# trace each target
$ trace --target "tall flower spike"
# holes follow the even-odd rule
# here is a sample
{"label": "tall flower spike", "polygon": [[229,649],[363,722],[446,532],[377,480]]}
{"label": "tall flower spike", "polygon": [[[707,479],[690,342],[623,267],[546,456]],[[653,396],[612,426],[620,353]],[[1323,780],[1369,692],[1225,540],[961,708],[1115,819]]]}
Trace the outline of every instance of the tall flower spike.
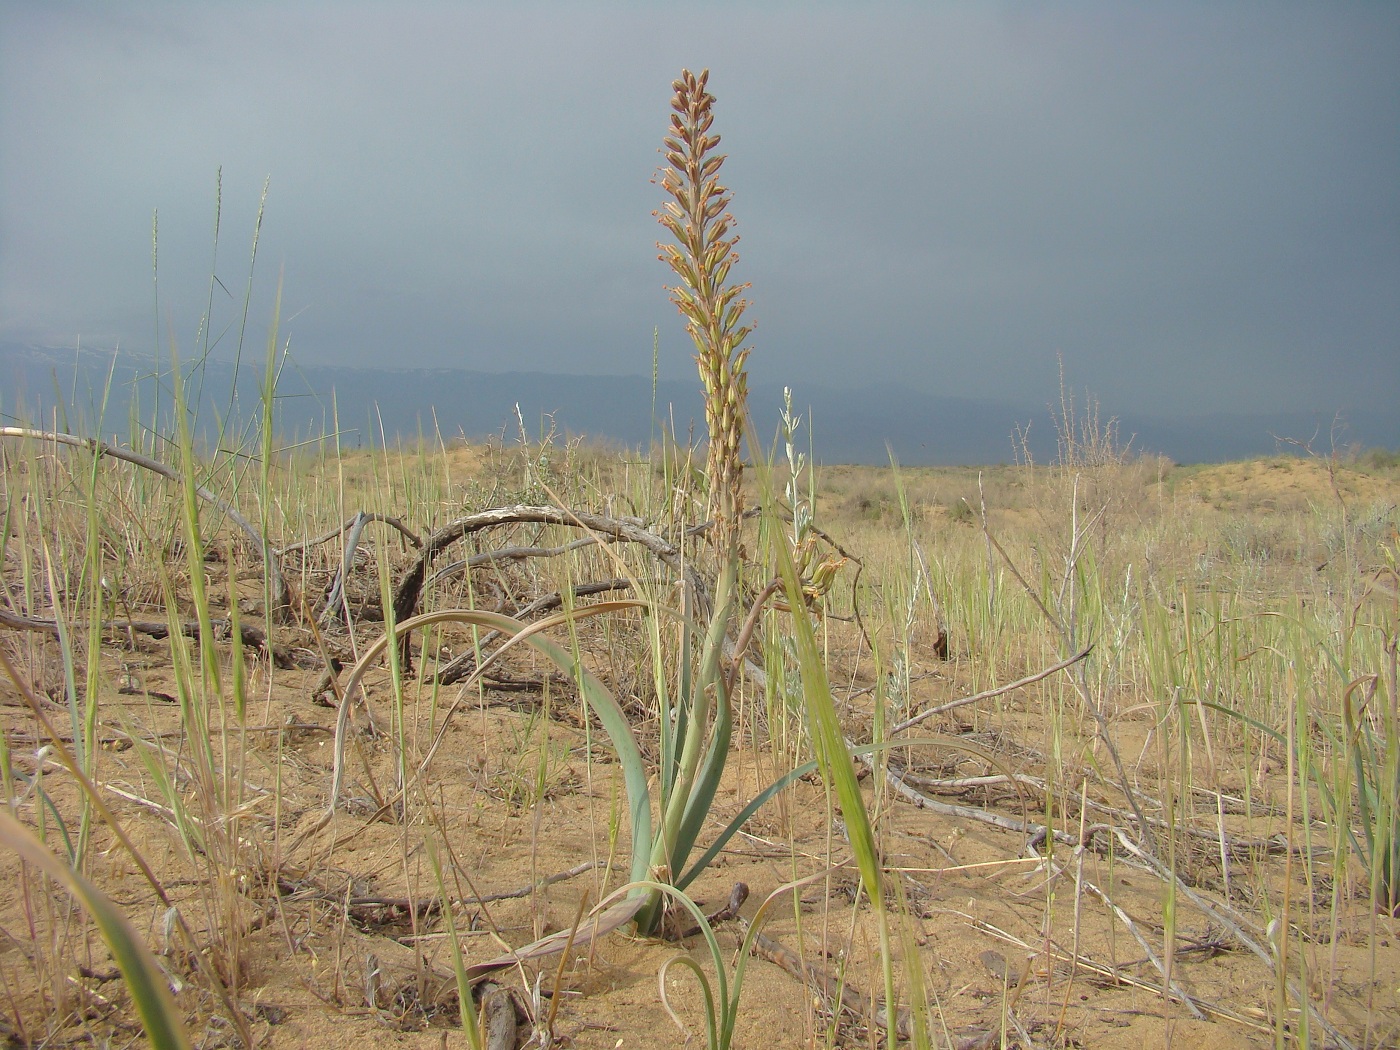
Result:
{"label": "tall flower spike", "polygon": [[743,344],[752,330],[739,322],[749,302],[740,295],[749,286],[727,284],[730,270],[738,258],[728,190],[717,179],[725,157],[715,152],[721,137],[709,134],[715,98],[706,89],[708,69],[697,77],[687,69],[673,84],[672,116],[662,151],[668,164],[655,180],[670,198],[654,215],[674,238],[675,244],[658,243],[661,259],[669,264],[681,283],[669,289],[695,345],[700,378],[705,391],[708,438],[707,474],[710,482],[710,514],[715,523],[715,543],[722,551],[736,544],[742,507],[742,465],[740,450],[745,420],[747,385],[745,366],[748,350]]}

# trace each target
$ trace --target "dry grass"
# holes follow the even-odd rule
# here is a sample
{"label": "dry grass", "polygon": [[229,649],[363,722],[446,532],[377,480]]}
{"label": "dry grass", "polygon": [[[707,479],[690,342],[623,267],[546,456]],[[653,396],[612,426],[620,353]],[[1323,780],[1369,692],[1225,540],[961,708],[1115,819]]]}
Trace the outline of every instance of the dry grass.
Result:
{"label": "dry grass", "polygon": [[[905,903],[891,930],[898,955],[922,975],[934,1045],[986,1036],[1026,1046],[1159,1044],[1171,1036],[1224,1045],[1391,1045],[1400,1027],[1393,985],[1400,950],[1363,854],[1352,736],[1382,733],[1394,694],[1396,473],[1293,459],[1188,470],[1128,462],[1087,482],[1053,468],[892,471],[837,467],[816,472],[816,521],[854,557],[825,599],[824,658],[853,744],[884,740],[901,720],[1056,663],[1071,640],[1095,645],[1077,681],[1067,672],[918,724],[918,746],[872,753],[864,785],[891,893]],[[351,1045],[387,1028],[435,1047],[431,1029],[460,1024],[449,942],[471,963],[562,928],[626,877],[627,823],[617,766],[569,680],[527,654],[504,660],[467,692],[433,684],[434,669],[476,647],[481,634],[449,627],[414,638],[409,667],[372,671],[365,692],[379,734],[352,737],[347,805],[324,827],[335,715],[326,655],[346,665],[384,630],[385,597],[418,555],[404,531],[373,521],[347,560],[339,527],[361,509],[393,516],[420,539],[456,516],[549,489],[570,505],[641,519],[680,544],[677,490],[693,475],[580,446],[404,450],[281,461],[267,489],[233,483],[230,463],[204,463],[202,478],[256,521],[263,508],[299,602],[289,623],[266,618],[262,561],[238,529],[204,511],[199,562],[189,560],[177,487],[132,467],[35,441],[4,443],[5,612],[36,629],[6,628],[0,641],[193,932],[193,953],[107,827],[93,816],[12,682],[0,681],[11,810],[120,903],[164,964],[190,1028],[208,1047],[248,1036],[264,1046]],[[839,811],[819,783],[798,782],[759,812],[693,891],[713,911],[742,879],[757,901],[791,881],[815,877],[777,905],[769,935],[865,995],[881,988],[877,927],[855,887]],[[131,1039],[133,1016],[95,932],[38,871],[7,859],[0,954],[0,1017],[16,1045]],[[674,1045],[677,1032],[659,1011],[654,975],[683,945],[614,937],[504,976],[533,1025],[581,1046]],[[786,678],[782,612],[760,625],[768,687],[745,681],[735,701],[739,730],[714,815],[729,820],[758,789],[811,757],[801,700]],[[598,579],[658,577],[663,567],[638,548],[588,546],[461,567],[432,581],[422,608],[509,606]],[[867,1043],[870,1013],[834,1013],[768,955],[751,963],[738,1013],[741,1043],[784,1025],[793,1045]],[[626,614],[560,629],[623,702],[642,739],[655,739],[656,697],[641,620]],[[568,547],[578,529],[512,523],[443,554],[437,567],[494,549]],[[174,641],[132,629],[131,621],[199,621],[190,578],[200,572],[213,633]],[[321,617],[318,604],[344,562],[347,617]],[[219,624],[235,613],[272,643],[238,647]],[[670,1000],[694,1029],[686,982],[672,967]],[[935,658],[933,597],[949,630],[949,659]]]}

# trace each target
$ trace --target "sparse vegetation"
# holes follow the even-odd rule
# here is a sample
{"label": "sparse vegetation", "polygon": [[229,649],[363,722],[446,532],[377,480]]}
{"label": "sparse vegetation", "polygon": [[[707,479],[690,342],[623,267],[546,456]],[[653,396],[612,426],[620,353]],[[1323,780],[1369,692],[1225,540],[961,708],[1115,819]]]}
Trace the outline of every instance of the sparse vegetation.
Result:
{"label": "sparse vegetation", "polygon": [[1239,1046],[1392,1047],[1400,1036],[1400,816],[1400,535],[1400,481],[1388,460],[1294,458],[1189,468],[1135,455],[1064,393],[1060,461],[983,469],[816,468],[799,449],[799,420],[785,404],[774,454],[744,465],[746,327],[706,79],[678,80],[662,186],[676,302],[689,325],[710,407],[705,449],[660,440],[648,455],[564,442],[548,430],[478,448],[444,442],[350,453],[325,445],[277,452],[263,412],[233,448],[199,454],[186,427],[120,458],[104,445],[19,426],[1,434],[0,747],[7,893],[0,902],[0,1029],[11,1046],[132,1045],[142,1024],[160,1045],[241,1046],[359,1046],[390,1031],[407,1046],[674,1046],[683,1038],[665,1014],[712,1045],[1038,1047],[1163,1045],[1170,1037]]}

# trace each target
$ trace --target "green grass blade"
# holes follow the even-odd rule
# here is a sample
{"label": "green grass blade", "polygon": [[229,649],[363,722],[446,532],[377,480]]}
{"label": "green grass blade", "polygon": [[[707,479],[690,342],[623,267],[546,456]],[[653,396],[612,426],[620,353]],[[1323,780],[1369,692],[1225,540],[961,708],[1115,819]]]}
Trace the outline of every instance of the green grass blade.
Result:
{"label": "green grass blade", "polygon": [[[896,1005],[889,927],[890,920],[885,905],[880,857],[873,830],[839,720],[826,669],[807,608],[801,580],[788,547],[780,542],[774,546],[787,600],[792,609],[791,622],[809,726],[822,776],[835,789],[865,891],[877,915],[887,1008],[887,1045],[894,1046],[897,1040]],[[770,481],[765,475],[762,480],[771,504]]]}
{"label": "green grass blade", "polygon": [[159,1050],[189,1050],[191,1044],[162,974],[140,936],[116,906],[88,879],[63,863],[40,843],[31,832],[4,810],[0,810],[0,841],[69,890],[89,912],[122,975],[152,1046]]}

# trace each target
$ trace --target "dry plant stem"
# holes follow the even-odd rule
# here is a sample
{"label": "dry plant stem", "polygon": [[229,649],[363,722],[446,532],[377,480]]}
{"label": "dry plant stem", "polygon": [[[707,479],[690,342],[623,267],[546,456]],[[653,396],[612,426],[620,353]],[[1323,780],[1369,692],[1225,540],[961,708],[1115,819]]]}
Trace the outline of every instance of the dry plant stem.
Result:
{"label": "dry plant stem", "polygon": [[928,719],[962,707],[997,697],[1042,680],[1083,660],[1093,651],[1093,645],[1089,645],[1076,654],[1050,667],[1003,686],[944,704],[924,711],[892,727],[889,732],[893,735],[908,729]]}
{"label": "dry plant stem", "polygon": [[[456,684],[475,670],[477,652],[469,649],[438,669],[435,680],[440,685]],[[505,607],[495,610],[525,622],[535,616],[558,608],[563,605],[563,594],[557,591],[551,594],[543,596],[524,606],[511,610]],[[626,591],[632,589],[633,581],[619,578],[609,580],[595,581],[575,586],[572,590],[574,599],[618,591]],[[489,631],[481,635],[476,648],[483,648],[501,637],[499,631]],[[453,710],[460,704],[460,700],[453,704]]]}
{"label": "dry plant stem", "polygon": [[732,650],[726,650],[725,654],[729,661],[729,666],[726,672],[730,689],[732,690],[745,658],[753,633],[769,599],[784,587],[781,579],[773,579],[759,594],[752,603],[749,614],[740,630]]}
{"label": "dry plant stem", "polygon": [[[823,1000],[832,1011],[843,1010],[851,1016],[862,1020],[870,1027],[888,1027],[887,1012],[882,1005],[871,1018],[869,1007],[870,998],[845,980],[834,976],[818,965],[808,962],[780,942],[761,933],[755,933],[750,950],[753,954],[777,965],[799,980]],[[894,1026],[901,1039],[910,1039],[912,1024],[909,1009],[900,1008],[897,1012]],[[741,943],[750,930],[750,923],[740,916]]]}
{"label": "dry plant stem", "polygon": [[[555,969],[553,986],[549,1011],[544,1023],[542,1034],[539,1034],[540,998],[539,994],[543,972],[537,973],[534,990],[534,1000],[537,1031],[537,1040],[544,1049],[554,1045],[555,1041],[554,1033],[559,1005],[563,998],[562,989],[568,953],[574,943],[571,938],[560,953],[559,961]],[[580,897],[578,910],[570,929],[576,932],[581,922],[587,899],[586,895]]]}
{"label": "dry plant stem", "polygon": [[[1110,896],[1092,882],[1079,876],[1075,880],[1076,884],[1098,898],[1114,915],[1141,947],[1152,965],[1162,977],[1165,986],[1173,996],[1185,1005],[1195,1019],[1205,1021],[1205,1014],[1196,1006],[1194,998],[1181,989],[1172,977],[1169,969],[1158,957],[1131,916],[1112,900]],[[1053,880],[1069,873],[1067,868],[1056,864],[1047,856],[1043,858]],[[1082,856],[1083,847],[1082,843],[1075,848],[1076,859]]]}
{"label": "dry plant stem", "polygon": [[[1123,972],[1125,967],[1132,964],[1111,964],[1099,962],[1089,957],[1077,954],[1053,940],[1036,947],[986,921],[961,912],[951,912],[965,918],[971,927],[1025,951],[1030,955],[1045,954],[1053,961],[1058,959],[1074,968],[1091,972],[1114,983],[1142,989],[1160,996],[1165,992],[1162,987]],[[1192,998],[1192,1003],[1203,1013],[1236,1023],[1256,1031],[1269,1032],[1271,1028],[1231,1010],[1205,1000]],[[1167,991],[1168,995],[1175,997],[1176,993]]]}
{"label": "dry plant stem", "polygon": [[552,547],[508,547],[479,553],[448,564],[437,570],[426,582],[430,584],[459,572],[504,561],[523,561],[527,559],[558,557],[586,547],[595,546],[602,542],[599,537],[587,536],[571,542]]}
{"label": "dry plant stem", "polygon": [[[249,536],[255,548],[263,553],[264,568],[276,600],[278,617],[284,617],[290,612],[292,601],[290,588],[282,573],[276,551],[263,537],[258,528],[233,507],[201,485],[195,485],[192,489],[198,498],[212,505],[236,524]],[[99,456],[106,456],[136,465],[175,482],[182,482],[183,478],[177,470],[148,457],[93,439],[86,439],[63,433],[37,430],[19,427],[0,427],[0,437],[12,437],[49,442],[87,449]]]}
{"label": "dry plant stem", "polygon": [[[1114,764],[1121,789],[1138,822],[1140,832],[1149,851],[1155,855],[1158,851],[1156,837],[1140,805],[1117,748],[1112,739],[1107,718],[1084,682],[1081,668],[1079,673],[1070,675],[1076,690],[1095,718],[1099,737]],[[1026,580],[1006,551],[984,523],[983,534],[1000,555],[1025,592],[1046,618],[1060,633],[1067,646],[1071,647],[1072,635],[1064,621],[1049,609]],[[1071,546],[1077,548],[1079,537],[1077,530]],[[1073,572],[1072,564],[1069,573]]]}

